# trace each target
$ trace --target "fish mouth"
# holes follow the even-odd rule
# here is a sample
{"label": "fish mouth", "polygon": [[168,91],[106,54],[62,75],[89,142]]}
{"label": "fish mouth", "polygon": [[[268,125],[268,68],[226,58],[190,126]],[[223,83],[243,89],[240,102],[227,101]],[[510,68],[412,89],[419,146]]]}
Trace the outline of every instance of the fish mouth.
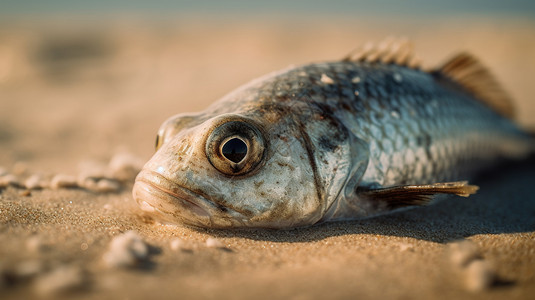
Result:
{"label": "fish mouth", "polygon": [[220,214],[218,206],[213,202],[207,199],[203,196],[175,183],[156,172],[148,170],[142,170],[136,178],[132,193],[134,198],[142,210],[152,214],[164,221],[170,223],[183,223],[195,226],[208,227],[212,226],[214,216]]}

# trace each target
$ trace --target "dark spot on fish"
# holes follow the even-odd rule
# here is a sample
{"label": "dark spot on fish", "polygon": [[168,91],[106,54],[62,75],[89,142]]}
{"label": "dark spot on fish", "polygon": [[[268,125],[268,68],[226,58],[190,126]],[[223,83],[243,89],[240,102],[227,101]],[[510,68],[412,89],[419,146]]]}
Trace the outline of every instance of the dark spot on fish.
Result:
{"label": "dark spot on fish", "polygon": [[293,98],[288,95],[284,95],[286,94],[283,95],[279,95],[275,96],[275,101],[286,102],[293,100],[291,99]]}
{"label": "dark spot on fish", "polygon": [[296,169],[290,164],[278,161],[277,164],[282,167],[287,167],[292,171],[293,171]]}
{"label": "dark spot on fish", "polygon": [[347,111],[352,111],[351,107],[346,103],[344,102],[342,102],[341,105],[342,108]]}
{"label": "dark spot on fish", "polygon": [[320,147],[325,150],[332,152],[339,146],[337,145],[332,143],[331,139],[330,138],[326,136],[321,136],[323,137],[320,137],[318,142]]}
{"label": "dark spot on fish", "polygon": [[418,136],[417,135],[416,141],[417,145],[421,147],[429,148],[431,144],[431,136],[428,134],[423,134]]}

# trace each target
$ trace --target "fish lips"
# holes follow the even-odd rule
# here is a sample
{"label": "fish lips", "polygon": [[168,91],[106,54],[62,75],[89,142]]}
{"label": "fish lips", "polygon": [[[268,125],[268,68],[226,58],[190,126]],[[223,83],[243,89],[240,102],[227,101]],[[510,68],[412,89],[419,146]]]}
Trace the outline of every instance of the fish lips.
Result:
{"label": "fish lips", "polygon": [[228,213],[231,212],[233,215],[240,214],[234,211],[230,211],[226,208],[223,209],[203,196],[175,183],[156,172],[149,170],[143,170],[137,175],[133,190],[133,196],[142,210],[152,214],[162,221],[170,223],[183,223],[189,225],[204,227],[228,227],[237,222],[240,218],[231,217]]}

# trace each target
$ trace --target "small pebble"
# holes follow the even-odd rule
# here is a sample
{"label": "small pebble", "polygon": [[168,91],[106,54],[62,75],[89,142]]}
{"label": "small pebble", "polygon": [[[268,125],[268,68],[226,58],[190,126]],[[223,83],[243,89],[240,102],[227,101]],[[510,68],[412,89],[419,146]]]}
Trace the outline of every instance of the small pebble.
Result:
{"label": "small pebble", "polygon": [[223,248],[225,247],[221,241],[217,239],[209,237],[206,241],[206,246],[210,248]]}
{"label": "small pebble", "polygon": [[121,181],[133,181],[144,165],[144,161],[137,157],[129,153],[119,153],[112,157],[109,164],[109,169],[113,177]]}
{"label": "small pebble", "polygon": [[53,177],[51,181],[50,186],[52,189],[69,188],[73,188],[78,186],[77,180],[74,176],[63,174],[58,174]]}
{"label": "small pebble", "polygon": [[413,246],[411,244],[405,243],[400,243],[399,246],[400,251],[402,252],[409,251],[413,250]]}
{"label": "small pebble", "polygon": [[12,174],[5,174],[7,175],[0,176],[0,187],[6,187],[10,185],[13,186],[19,187],[21,186],[20,182],[16,176]]}
{"label": "small pebble", "polygon": [[50,272],[39,277],[35,280],[34,287],[37,293],[42,295],[46,295],[70,292],[82,289],[86,286],[87,280],[85,274],[79,267],[73,266],[60,266]]}
{"label": "small pebble", "polygon": [[87,177],[83,174],[77,178],[77,185],[80,187],[90,190],[96,190],[97,188],[97,179],[96,179],[92,177]]}
{"label": "small pebble", "polygon": [[98,181],[98,182],[95,189],[96,191],[104,193],[109,192],[117,192],[119,191],[121,187],[118,181],[106,179],[102,179]]}
{"label": "small pebble", "polygon": [[170,243],[170,248],[175,251],[179,250],[184,249],[185,244],[183,240],[179,238],[174,238]]}
{"label": "small pebble", "polygon": [[320,80],[323,83],[328,84],[332,84],[334,83],[333,79],[329,77],[325,74],[322,74]]}
{"label": "small pebble", "polygon": [[28,190],[25,190],[19,193],[20,196],[26,197],[31,196],[31,190],[27,189]]}
{"label": "small pebble", "polygon": [[149,255],[149,250],[148,246],[135,231],[129,231],[117,236],[111,241],[108,252],[104,253],[103,260],[108,267],[134,267],[139,263],[147,260]]}
{"label": "small pebble", "polygon": [[26,240],[26,248],[30,251],[36,253],[38,253],[46,249],[46,245],[45,245],[40,237],[36,235],[33,235]]}
{"label": "small pebble", "polygon": [[480,255],[476,245],[472,242],[468,240],[463,240],[463,241],[452,243],[450,246],[450,259],[453,264],[458,267],[464,267],[468,265],[472,261],[476,259],[480,258]]}
{"label": "small pebble", "polygon": [[491,287],[494,282],[495,278],[495,273],[489,264],[489,263],[484,260],[479,259],[473,261],[467,266],[466,270],[466,274],[465,283],[468,290],[475,292],[483,291]]}
{"label": "small pebble", "polygon": [[34,189],[38,189],[42,188],[44,184],[42,184],[44,180],[43,181],[43,176],[42,176],[38,174],[34,174],[30,176],[25,180],[24,185],[27,189],[31,190]]}

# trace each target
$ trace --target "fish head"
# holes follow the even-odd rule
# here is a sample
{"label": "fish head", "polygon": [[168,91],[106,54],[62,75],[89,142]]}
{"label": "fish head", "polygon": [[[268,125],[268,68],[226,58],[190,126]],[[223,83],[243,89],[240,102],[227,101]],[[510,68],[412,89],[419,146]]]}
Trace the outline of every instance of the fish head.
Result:
{"label": "fish head", "polygon": [[180,223],[201,227],[220,228],[245,227],[282,228],[310,225],[319,221],[345,185],[351,172],[352,162],[347,159],[351,150],[346,141],[336,145],[324,141],[333,134],[331,128],[320,126],[313,120],[299,121],[290,113],[282,114],[276,110],[257,111],[218,115],[214,117],[202,115],[192,116],[180,115],[165,122],[160,131],[157,143],[158,150],[146,164],[136,179],[132,195],[143,210],[155,214],[157,218],[169,223]]}

